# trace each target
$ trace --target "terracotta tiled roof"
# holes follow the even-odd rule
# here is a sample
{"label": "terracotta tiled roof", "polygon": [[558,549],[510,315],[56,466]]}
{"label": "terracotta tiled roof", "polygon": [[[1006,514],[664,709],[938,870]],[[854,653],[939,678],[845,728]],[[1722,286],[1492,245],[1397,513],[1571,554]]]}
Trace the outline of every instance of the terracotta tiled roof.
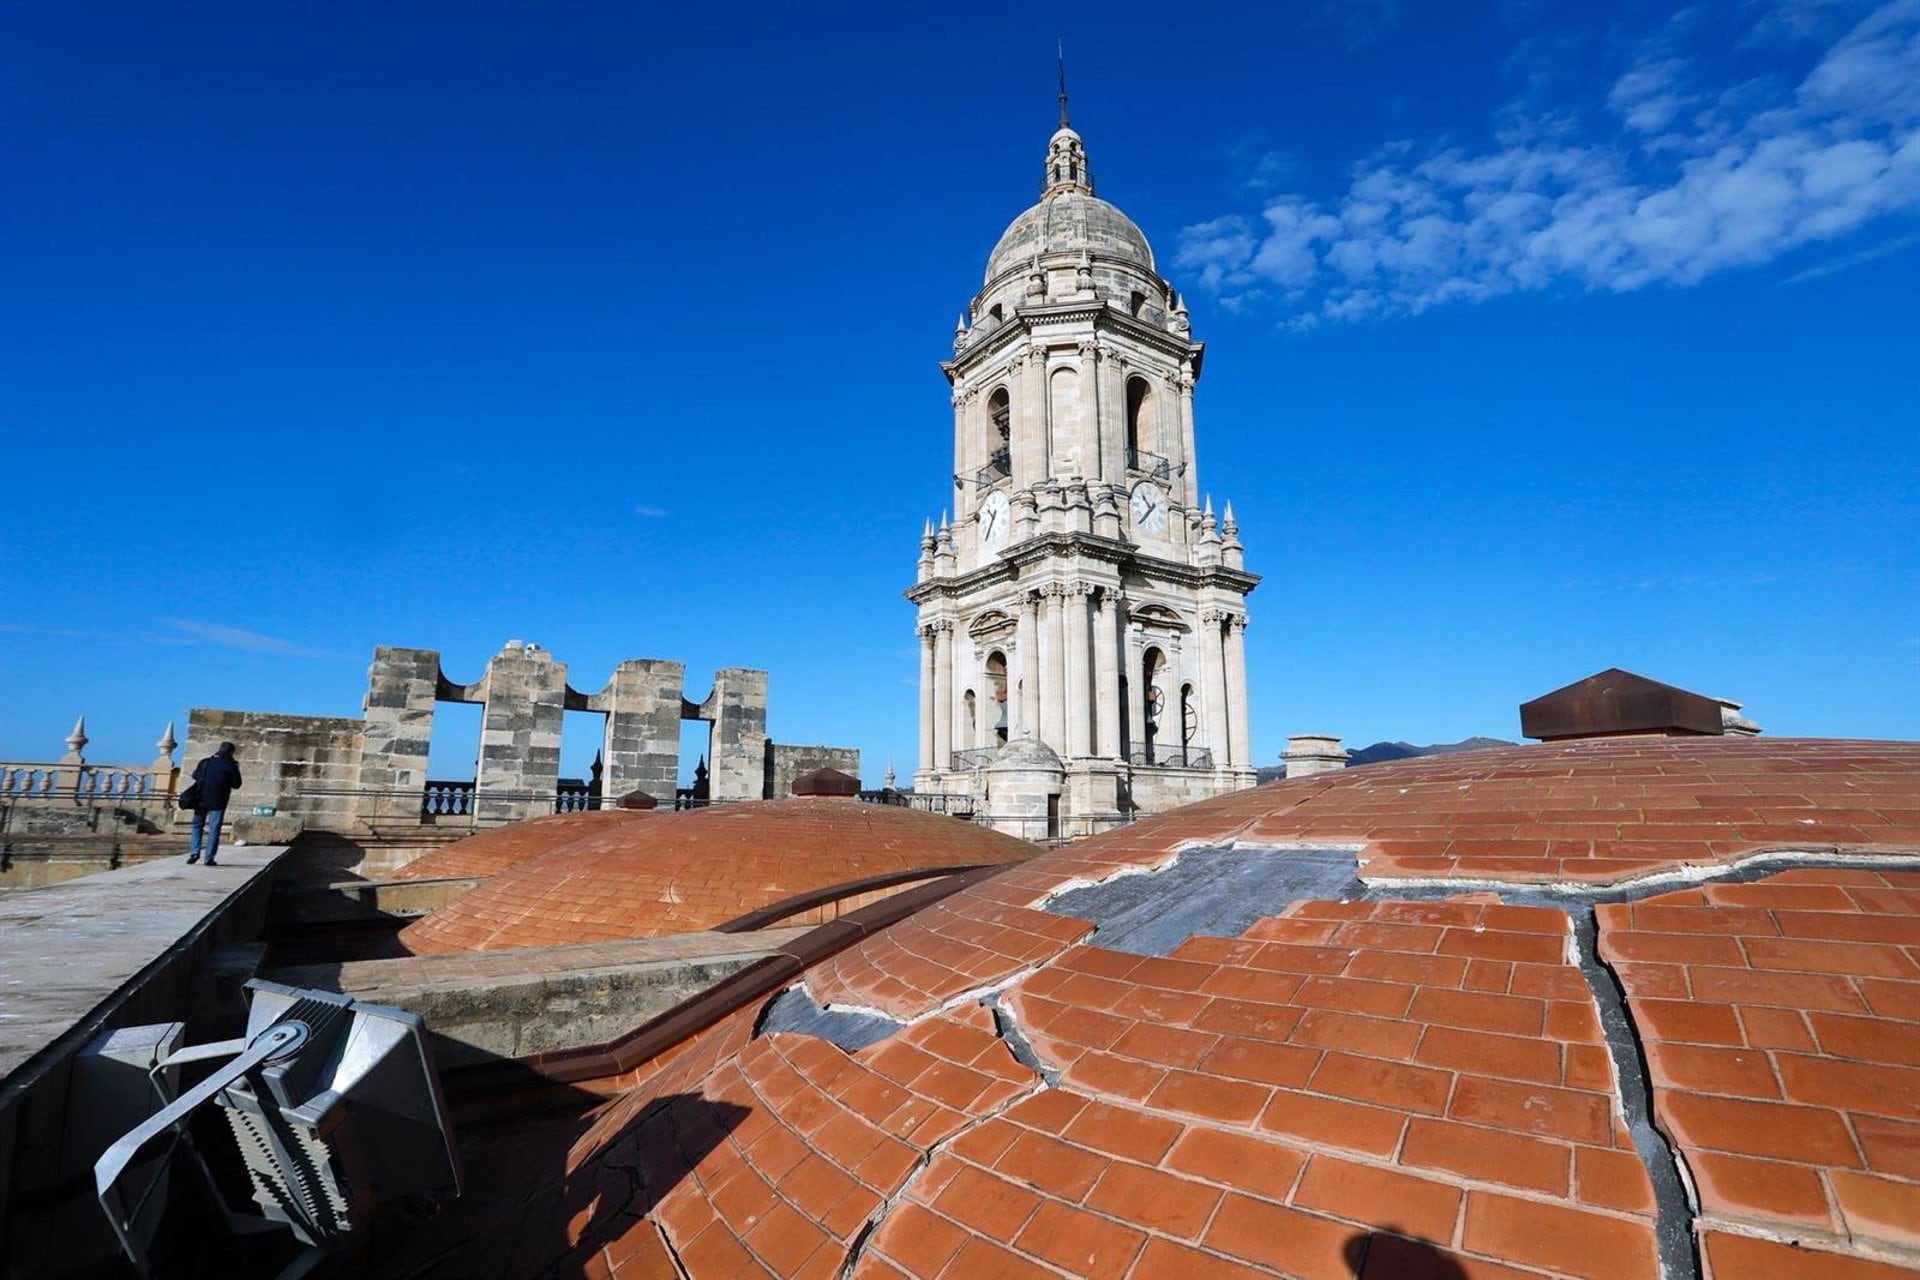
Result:
{"label": "terracotta tiled roof", "polygon": [[392,875],[393,879],[487,878],[583,837],[622,827],[633,821],[650,816],[649,810],[598,810],[551,815],[513,823],[461,839],[420,857]]}
{"label": "terracotta tiled roof", "polygon": [[1750,884],[1716,884],[1600,909],[1601,950],[1622,978],[1644,1044],[1663,1127],[1677,1139],[1699,1191],[1703,1219],[1709,1224],[1785,1231],[1839,1248],[1910,1249],[1920,1245],[1920,920],[1920,872],[1824,869],[1784,872]]}
{"label": "terracotta tiled roof", "polygon": [[[1163,815],[1015,866],[807,970],[803,990],[815,1003],[883,1019],[878,1042],[843,1049],[828,1030],[756,1032],[761,1006],[747,1007],[635,1075],[562,1159],[476,1170],[474,1200],[412,1242],[393,1274],[468,1274],[494,1260],[594,1275],[941,1277],[1044,1276],[1481,1280],[1532,1277],[1891,1280],[1920,1273],[1920,874],[1883,861],[1920,846],[1920,745],[1686,739],[1529,747],[1377,766],[1271,786]],[[1716,864],[1770,847],[1828,859],[1824,867],[1747,864],[1692,888],[1639,885],[1599,893],[1581,880]],[[1332,846],[1346,847],[1411,883],[1367,884]],[[1557,852],[1541,828],[1585,829],[1581,853]],[[1440,852],[1395,855],[1384,846],[1422,842]],[[1834,866],[1836,847],[1868,866]]]}
{"label": "terracotta tiled roof", "polygon": [[1005,862],[1032,855],[1031,844],[950,818],[842,798],[796,798],[738,803],[653,816],[571,841],[544,856],[507,870],[399,934],[409,951],[426,954],[657,936],[703,929],[804,891],[905,868]]}
{"label": "terracotta tiled roof", "polygon": [[1127,848],[1167,830],[1261,842],[1351,841],[1362,844],[1369,877],[1486,877],[1491,879],[1610,881],[1686,866],[1712,866],[1767,848],[1920,851],[1920,747],[1905,743],[1732,737],[1612,739],[1493,749],[1392,762],[1283,782],[1177,810],[1086,845]]}

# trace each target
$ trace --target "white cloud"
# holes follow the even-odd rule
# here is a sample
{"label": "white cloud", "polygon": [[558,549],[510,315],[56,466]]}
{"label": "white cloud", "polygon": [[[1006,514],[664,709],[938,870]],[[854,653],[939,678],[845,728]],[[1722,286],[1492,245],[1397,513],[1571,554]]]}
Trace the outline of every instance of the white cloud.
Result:
{"label": "white cloud", "polygon": [[1655,133],[1667,129],[1692,99],[1681,88],[1685,63],[1679,58],[1664,58],[1635,65],[1617,80],[1608,96],[1608,104],[1621,118],[1626,127],[1639,133]]}
{"label": "white cloud", "polygon": [[285,656],[332,659],[347,656],[336,652],[314,648],[239,627],[180,618],[163,618],[158,621],[172,633],[153,637],[161,643],[187,645],[202,644]]}
{"label": "white cloud", "polygon": [[1259,221],[1232,214],[1189,227],[1179,237],[1175,262],[1225,299],[1242,304],[1258,291],[1274,292],[1293,310],[1296,327],[1327,320],[1415,314],[1448,302],[1479,300],[1566,283],[1608,291],[1695,283],[1718,271],[1768,262],[1797,247],[1838,238],[1888,214],[1920,211],[1920,0],[1895,0],[1878,8],[1831,46],[1795,89],[1747,80],[1711,96],[1686,86],[1688,63],[1665,52],[1644,57],[1616,79],[1607,101],[1620,127],[1607,139],[1580,138],[1561,112],[1509,113],[1491,150],[1394,143],[1356,166],[1346,193],[1327,203],[1288,193],[1269,200]]}

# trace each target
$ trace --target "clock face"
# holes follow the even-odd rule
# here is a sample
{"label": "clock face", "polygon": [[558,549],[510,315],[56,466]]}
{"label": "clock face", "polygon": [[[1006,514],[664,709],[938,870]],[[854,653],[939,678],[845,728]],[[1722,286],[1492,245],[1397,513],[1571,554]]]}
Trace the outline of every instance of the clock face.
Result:
{"label": "clock face", "polygon": [[1005,541],[1010,522],[1010,503],[1005,491],[996,490],[988,495],[982,506],[980,514],[980,527],[983,543],[990,547],[997,547]]}
{"label": "clock face", "polygon": [[1151,481],[1143,481],[1133,489],[1129,505],[1136,527],[1146,532],[1158,534],[1166,531],[1168,520],[1168,510],[1166,494]]}

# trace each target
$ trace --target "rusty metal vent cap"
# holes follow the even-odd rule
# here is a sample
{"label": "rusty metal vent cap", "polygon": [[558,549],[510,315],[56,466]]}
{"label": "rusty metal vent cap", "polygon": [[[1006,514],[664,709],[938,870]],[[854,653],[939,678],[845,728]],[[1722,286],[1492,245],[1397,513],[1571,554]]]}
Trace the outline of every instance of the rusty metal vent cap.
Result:
{"label": "rusty metal vent cap", "polygon": [[1724,732],[1720,700],[1700,695],[1614,667],[1520,705],[1522,734],[1543,741],[1631,734],[1718,735]]}

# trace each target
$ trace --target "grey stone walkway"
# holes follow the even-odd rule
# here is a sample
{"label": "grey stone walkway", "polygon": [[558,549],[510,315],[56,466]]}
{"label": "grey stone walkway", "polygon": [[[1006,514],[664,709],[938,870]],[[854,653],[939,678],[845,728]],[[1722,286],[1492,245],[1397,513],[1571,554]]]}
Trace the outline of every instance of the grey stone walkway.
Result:
{"label": "grey stone walkway", "polygon": [[279,846],[222,847],[217,867],[189,866],[180,856],[40,887],[0,893],[0,1093],[23,1064],[110,1002],[123,985],[192,934],[234,896],[266,872],[286,850]]}

